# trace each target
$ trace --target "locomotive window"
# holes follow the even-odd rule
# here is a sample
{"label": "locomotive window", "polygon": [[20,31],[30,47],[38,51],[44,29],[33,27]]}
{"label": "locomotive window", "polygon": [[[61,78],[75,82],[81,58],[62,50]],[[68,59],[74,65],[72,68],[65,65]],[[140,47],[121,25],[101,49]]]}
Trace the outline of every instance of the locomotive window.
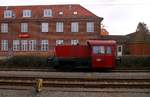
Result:
{"label": "locomotive window", "polygon": [[111,54],[112,52],[112,48],[109,46],[107,46],[106,50],[106,54]]}
{"label": "locomotive window", "polygon": [[105,50],[104,46],[93,46],[93,50],[92,50],[94,54],[105,54]]}

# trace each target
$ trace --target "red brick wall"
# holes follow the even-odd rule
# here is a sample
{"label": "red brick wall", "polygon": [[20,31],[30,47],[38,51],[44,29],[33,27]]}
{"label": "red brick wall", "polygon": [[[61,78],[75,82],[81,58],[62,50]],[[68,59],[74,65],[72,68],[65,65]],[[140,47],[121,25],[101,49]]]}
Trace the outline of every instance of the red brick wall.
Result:
{"label": "red brick wall", "polygon": [[[28,51],[20,52],[22,51],[12,52],[6,52],[0,51],[0,56],[6,56],[10,54],[8,53],[12,53],[13,55],[26,54],[35,54],[39,53],[43,55],[49,55],[54,53],[54,49],[56,40],[61,39],[63,39],[65,44],[69,44],[71,43],[71,39],[78,39],[81,45],[82,44],[86,44],[86,40],[91,39],[99,39],[100,35],[99,33],[101,30],[100,26],[101,18],[96,16],[87,10],[78,5],[72,5],[72,7],[71,12],[75,11],[79,12],[77,16],[74,16],[68,12],[68,5],[66,6],[19,6],[9,7],[9,9],[14,10],[12,11],[16,14],[16,18],[15,19],[11,18],[9,19],[5,19],[4,20],[3,15],[5,8],[6,7],[0,7],[0,26],[2,22],[3,23],[8,23],[9,27],[9,32],[7,33],[0,33],[0,40],[4,40],[3,39],[9,40],[9,48],[12,48],[12,41],[17,39],[20,40],[42,40],[44,39],[49,40],[49,51],[45,52],[39,51],[30,52]],[[28,23],[28,30],[27,34],[29,34],[29,38],[19,38],[19,34],[22,33],[21,30],[21,23],[25,23],[23,22]],[[79,22],[79,32],[76,33],[72,33],[71,30],[71,22]],[[23,9],[28,9],[32,10],[32,17],[28,18],[24,18],[22,17],[22,13]],[[47,18],[43,17],[43,10],[45,9],[49,9],[49,8],[53,10],[53,14],[52,12],[53,17]],[[64,32],[56,32],[56,22],[61,22],[61,20],[64,24]],[[86,22],[94,22],[94,32],[86,32]],[[41,32],[41,24],[42,22],[46,22],[49,23],[49,32]],[[64,17],[58,15],[59,11],[63,11],[64,13]],[[37,48],[40,49],[40,48],[41,47]],[[1,48],[1,43],[0,46]]]}
{"label": "red brick wall", "polygon": [[150,43],[131,43],[127,45],[129,46],[128,47],[130,54],[135,55],[150,55]]}

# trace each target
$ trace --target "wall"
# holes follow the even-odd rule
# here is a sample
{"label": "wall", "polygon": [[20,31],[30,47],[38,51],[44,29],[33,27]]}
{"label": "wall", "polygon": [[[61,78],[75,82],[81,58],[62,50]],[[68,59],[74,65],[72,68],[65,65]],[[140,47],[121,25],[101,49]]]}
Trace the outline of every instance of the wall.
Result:
{"label": "wall", "polygon": [[128,47],[129,53],[132,55],[150,55],[150,43],[131,43],[127,45]]}
{"label": "wall", "polygon": [[[0,7],[0,26],[2,22],[3,23],[8,23],[9,27],[9,29],[8,33],[0,33],[0,40],[8,40],[9,42],[9,49],[12,48],[13,42],[13,40],[38,40],[37,49],[36,51],[29,52],[31,51],[15,51],[15,52],[11,50],[7,51],[0,51],[0,56],[18,55],[22,55],[26,54],[31,55],[35,54],[36,55],[42,55],[46,56],[50,55],[54,55],[54,48],[56,44],[56,40],[61,39],[65,40],[64,41],[64,44],[70,44],[71,39],[75,39],[79,40],[80,44],[86,44],[86,40],[93,39],[99,39],[100,35],[99,33],[101,30],[100,24],[102,20],[102,18],[98,17],[84,8],[79,5],[56,5],[58,6],[52,5],[54,6],[49,5],[43,6],[15,6],[13,7],[9,6],[8,8],[9,10],[13,10],[13,13],[15,13],[16,17],[12,18],[5,19],[4,20],[3,15],[5,8],[6,7]],[[28,23],[28,32],[25,34],[28,34],[29,37],[24,38],[20,38],[19,35],[22,34],[20,24],[23,23]],[[49,50],[47,51],[40,51],[40,40],[48,40],[49,42]],[[24,9],[28,9],[32,10],[32,17],[28,18],[23,18],[22,15],[22,10]],[[43,10],[45,9],[49,9],[49,8],[53,10],[53,16],[49,18],[43,17]],[[79,32],[74,32],[76,33],[71,32],[71,22],[79,22]],[[60,21],[64,23],[64,32],[56,32],[56,22],[60,22]],[[86,32],[86,22],[94,22],[94,32]],[[49,31],[47,32],[41,32],[41,23],[43,23],[44,22],[49,23]],[[77,11],[78,13],[76,16],[72,15],[73,11]],[[59,11],[63,11],[63,16],[58,15]],[[1,48],[1,44],[0,42],[0,46]],[[72,9],[67,9],[70,8]]]}

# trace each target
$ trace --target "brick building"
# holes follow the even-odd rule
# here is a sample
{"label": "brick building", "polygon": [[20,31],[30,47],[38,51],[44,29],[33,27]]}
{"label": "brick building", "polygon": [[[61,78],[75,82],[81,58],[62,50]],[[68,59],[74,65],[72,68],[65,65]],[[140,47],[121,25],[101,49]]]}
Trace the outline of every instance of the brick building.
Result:
{"label": "brick building", "polygon": [[149,35],[150,32],[144,32],[138,31],[133,33],[132,33],[126,36],[127,38],[128,36],[127,45],[126,43],[126,48],[128,48],[127,51],[128,54],[135,55],[146,55],[146,56],[150,55],[150,33]]}
{"label": "brick building", "polygon": [[97,16],[89,11],[83,7],[79,5],[73,4],[72,5],[68,4],[69,5],[45,5],[23,6],[1,6],[0,9],[0,56],[22,55],[26,54],[37,55],[52,55],[54,51],[54,48],[56,45],[67,44],[75,45],[79,43],[80,44],[85,44],[87,39],[99,39],[100,35],[99,33],[101,30],[101,22],[103,18]]}
{"label": "brick building", "polygon": [[139,31],[137,32],[131,33],[127,35],[111,35],[101,36],[100,40],[101,39],[106,40],[111,40],[109,39],[117,41],[117,56],[128,55],[143,56],[149,56],[150,54],[150,32],[143,32]]}

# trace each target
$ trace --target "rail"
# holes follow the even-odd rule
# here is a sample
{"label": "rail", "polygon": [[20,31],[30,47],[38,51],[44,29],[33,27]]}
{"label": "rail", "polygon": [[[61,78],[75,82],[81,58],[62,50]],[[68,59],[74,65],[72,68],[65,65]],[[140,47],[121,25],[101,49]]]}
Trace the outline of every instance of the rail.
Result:
{"label": "rail", "polygon": [[[56,78],[39,78],[42,79],[43,79],[43,87],[52,87],[69,88],[137,88],[135,89],[140,88],[146,88],[150,89],[150,79],[107,79],[91,78],[60,78],[54,77]],[[33,88],[36,84],[36,79],[39,79],[38,77],[0,77],[0,85],[3,86],[1,85],[10,86],[33,86]]]}

